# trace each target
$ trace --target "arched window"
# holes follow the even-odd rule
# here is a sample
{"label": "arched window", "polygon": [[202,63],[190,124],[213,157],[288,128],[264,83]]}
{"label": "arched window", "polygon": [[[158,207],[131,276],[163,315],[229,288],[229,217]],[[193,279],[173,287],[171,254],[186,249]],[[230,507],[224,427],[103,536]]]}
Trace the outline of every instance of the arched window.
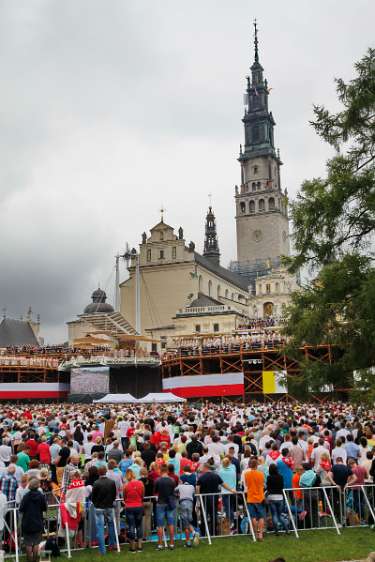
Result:
{"label": "arched window", "polygon": [[203,284],[202,275],[199,275],[198,282],[198,288],[199,292],[202,292],[203,286]]}
{"label": "arched window", "polygon": [[211,296],[212,290],[212,282],[210,279],[208,282],[208,296]]}
{"label": "arched window", "polygon": [[280,290],[280,286],[278,282],[276,282],[275,287],[276,292],[278,293]]}
{"label": "arched window", "polygon": [[219,299],[221,295],[221,288],[219,284],[217,287],[217,298]]}
{"label": "arched window", "polygon": [[254,213],[255,211],[255,202],[254,200],[250,200],[249,205],[249,211],[250,213]]}
{"label": "arched window", "polygon": [[227,288],[225,291],[225,298],[228,299],[229,297],[229,292]]}
{"label": "arched window", "polygon": [[270,199],[269,197],[268,204],[269,210],[271,211],[275,210],[275,200],[272,196]]}
{"label": "arched window", "polygon": [[252,184],[252,191],[255,192],[256,190],[256,184],[254,181]]}
{"label": "arched window", "polygon": [[246,209],[246,207],[245,202],[240,202],[240,207],[241,213],[245,213]]}
{"label": "arched window", "polygon": [[164,239],[164,232],[162,231],[160,231],[160,241],[163,241]]}
{"label": "arched window", "polygon": [[264,199],[260,199],[258,204],[259,208],[259,211],[264,211],[265,209],[265,203]]}
{"label": "arched window", "polygon": [[234,302],[234,293],[231,294],[231,298]]}
{"label": "arched window", "polygon": [[261,187],[261,183],[259,180],[257,183],[257,188],[259,191]]}

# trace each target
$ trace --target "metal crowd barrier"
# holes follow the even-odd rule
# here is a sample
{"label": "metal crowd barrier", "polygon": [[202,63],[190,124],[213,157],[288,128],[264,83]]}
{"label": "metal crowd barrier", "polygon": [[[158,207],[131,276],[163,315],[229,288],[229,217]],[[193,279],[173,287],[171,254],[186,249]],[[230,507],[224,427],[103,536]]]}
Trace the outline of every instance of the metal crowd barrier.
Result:
{"label": "metal crowd barrier", "polygon": [[[334,529],[339,536],[344,527],[361,527],[375,524],[375,484],[341,488],[334,486],[284,489],[283,494],[284,498],[281,515],[284,528],[291,531],[298,539],[301,531]],[[256,538],[246,499],[245,493],[239,491],[235,493],[196,494],[193,507],[193,527],[199,530],[200,537],[211,545],[214,538],[234,536],[247,536],[255,542]],[[87,500],[84,505],[80,524],[75,532],[70,531],[68,525],[62,526],[61,503],[55,503],[47,506],[47,511],[44,521],[44,538],[54,538],[64,543],[61,549],[70,559],[74,551],[97,546],[94,506]],[[19,562],[22,546],[22,535],[20,531],[20,514],[12,501],[4,516],[4,540],[10,551],[6,556]],[[145,497],[142,539],[146,542],[157,541],[155,514],[156,496]],[[116,549],[120,553],[120,545],[126,541],[126,521],[123,501],[120,497],[116,502],[113,511],[116,542]],[[273,525],[270,502],[265,501],[265,532],[275,532]],[[175,537],[177,541],[185,539],[177,505],[175,525]],[[168,538],[164,532],[164,543],[166,547]]]}
{"label": "metal crowd barrier", "polygon": [[209,544],[212,545],[212,538],[225,537],[236,535],[246,535],[251,536],[253,541],[257,541],[250,516],[244,492],[234,493],[196,494],[196,509],[197,525],[200,530],[200,536],[207,539]]}

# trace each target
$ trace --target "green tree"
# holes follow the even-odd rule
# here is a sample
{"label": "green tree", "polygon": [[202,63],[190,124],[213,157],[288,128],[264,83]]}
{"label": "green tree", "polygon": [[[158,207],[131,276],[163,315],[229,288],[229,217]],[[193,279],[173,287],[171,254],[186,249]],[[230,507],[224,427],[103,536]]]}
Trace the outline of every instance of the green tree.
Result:
{"label": "green tree", "polygon": [[[304,370],[305,380],[310,386],[333,382],[341,387],[351,384],[350,376],[355,369],[366,369],[375,365],[375,272],[374,268],[375,192],[375,50],[371,49],[355,66],[357,76],[347,84],[341,79],[336,80],[338,97],[343,107],[338,113],[331,113],[323,106],[314,106],[315,120],[311,123],[319,136],[335,148],[336,155],[327,162],[327,173],[325,178],[315,178],[304,182],[296,199],[291,205],[291,215],[294,227],[295,257],[286,260],[290,271],[294,272],[303,267],[307,267],[314,280],[293,296],[292,303],[288,310],[288,322],[285,330],[290,337],[290,352],[298,355],[297,348],[304,343],[316,344],[326,342],[337,345],[338,352],[335,363],[329,367],[306,364]],[[369,375],[366,380],[370,383],[374,378]]]}

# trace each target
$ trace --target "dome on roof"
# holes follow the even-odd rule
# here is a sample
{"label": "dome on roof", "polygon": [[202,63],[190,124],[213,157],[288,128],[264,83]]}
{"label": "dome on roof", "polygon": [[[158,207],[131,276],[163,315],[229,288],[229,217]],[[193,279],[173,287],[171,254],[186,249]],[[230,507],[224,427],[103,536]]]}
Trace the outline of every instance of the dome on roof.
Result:
{"label": "dome on roof", "polygon": [[114,312],[114,308],[108,303],[106,303],[106,297],[107,299],[106,292],[99,288],[92,293],[92,300],[93,302],[86,306],[84,310],[84,314],[106,313],[110,313]]}

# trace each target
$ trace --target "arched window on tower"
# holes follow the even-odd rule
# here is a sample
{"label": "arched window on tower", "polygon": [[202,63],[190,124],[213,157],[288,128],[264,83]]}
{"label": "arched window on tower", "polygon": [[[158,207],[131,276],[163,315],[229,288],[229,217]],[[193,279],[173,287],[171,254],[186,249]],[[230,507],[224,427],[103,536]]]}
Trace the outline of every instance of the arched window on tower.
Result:
{"label": "arched window on tower", "polygon": [[241,201],[240,203],[240,207],[241,213],[245,213],[246,209],[246,205],[245,202]]}
{"label": "arched window on tower", "polygon": [[264,211],[265,209],[265,203],[264,199],[260,199],[258,204],[259,208],[259,211]]}
{"label": "arched window on tower", "polygon": [[250,200],[249,205],[249,211],[250,213],[254,213],[255,211],[255,202],[254,200]]}
{"label": "arched window on tower", "polygon": [[271,211],[275,210],[275,200],[272,196],[270,199],[269,197],[268,204],[269,210]]}
{"label": "arched window on tower", "polygon": [[260,190],[261,188],[261,183],[259,180],[257,183],[257,189]]}
{"label": "arched window on tower", "polygon": [[252,191],[255,192],[256,190],[256,182],[253,182],[252,185]]}
{"label": "arched window on tower", "polygon": [[227,288],[225,291],[225,298],[228,299],[229,297],[229,291]]}
{"label": "arched window on tower", "polygon": [[208,282],[208,296],[211,296],[212,290],[212,282],[210,279]]}

